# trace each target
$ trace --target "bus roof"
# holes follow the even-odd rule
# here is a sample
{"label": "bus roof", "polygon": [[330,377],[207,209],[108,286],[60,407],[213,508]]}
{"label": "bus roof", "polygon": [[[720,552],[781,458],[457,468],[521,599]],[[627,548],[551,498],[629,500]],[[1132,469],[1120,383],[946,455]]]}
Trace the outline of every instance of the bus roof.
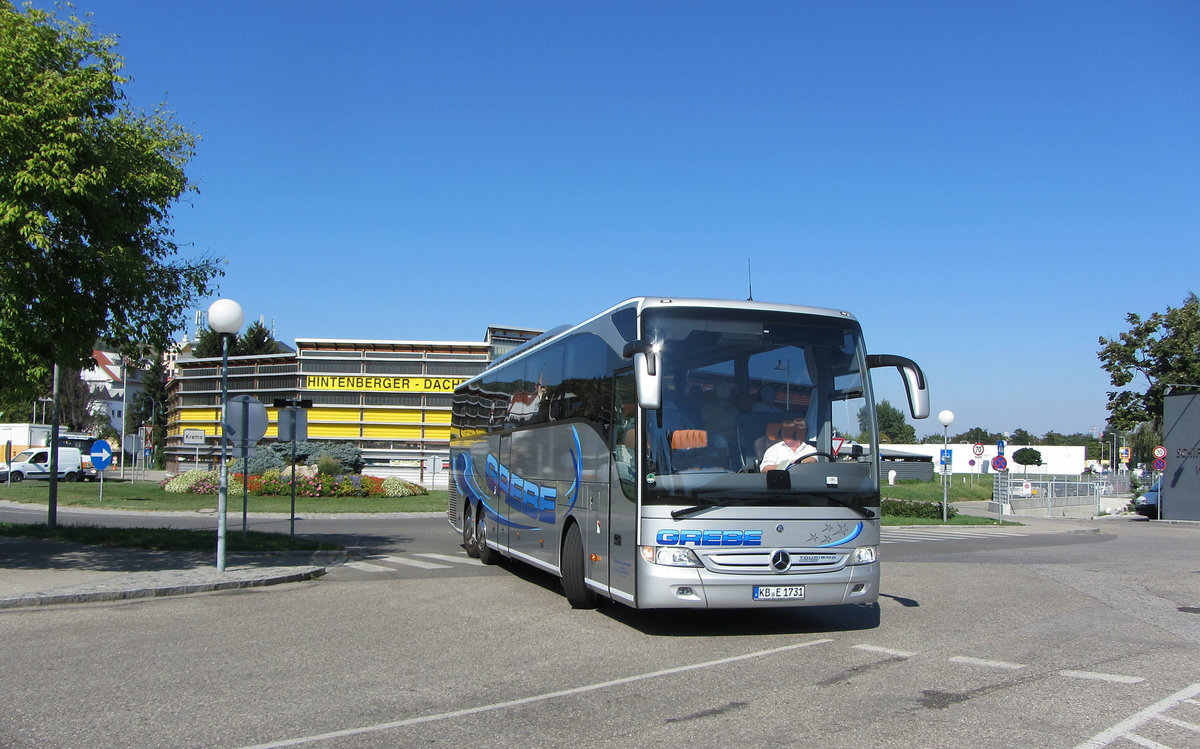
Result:
{"label": "bus roof", "polygon": [[[702,298],[644,296],[629,298],[575,325],[560,325],[508,352],[489,364],[485,372],[515,360],[551,341],[555,340],[625,307],[636,305],[639,313],[644,309],[678,307],[718,309],[753,310],[831,317],[856,321],[855,317],[847,311],[827,308],[746,300],[726,300]],[[481,375],[477,375],[470,380],[476,379]]]}

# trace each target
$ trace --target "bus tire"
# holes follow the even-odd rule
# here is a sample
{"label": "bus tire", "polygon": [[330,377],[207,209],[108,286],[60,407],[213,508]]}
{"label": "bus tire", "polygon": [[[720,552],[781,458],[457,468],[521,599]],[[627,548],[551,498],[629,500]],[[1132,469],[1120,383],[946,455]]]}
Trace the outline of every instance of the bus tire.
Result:
{"label": "bus tire", "polygon": [[594,608],[597,604],[597,594],[587,587],[585,580],[586,563],[581,534],[577,524],[573,523],[568,527],[563,543],[560,568],[562,573],[561,580],[565,595],[572,608],[581,609]]}
{"label": "bus tire", "polygon": [[481,511],[477,513],[475,521],[475,542],[478,552],[478,557],[483,564],[491,565],[499,562],[499,553],[487,545],[486,513]]}
{"label": "bus tire", "polygon": [[463,514],[462,523],[463,545],[469,557],[475,558],[479,558],[479,550],[477,544],[475,518],[475,512],[471,503],[467,501]]}

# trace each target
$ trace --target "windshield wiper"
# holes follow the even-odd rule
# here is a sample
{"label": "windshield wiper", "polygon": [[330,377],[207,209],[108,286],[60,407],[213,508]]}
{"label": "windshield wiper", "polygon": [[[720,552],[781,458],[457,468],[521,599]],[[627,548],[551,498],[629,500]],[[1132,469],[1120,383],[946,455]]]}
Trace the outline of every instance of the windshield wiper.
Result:
{"label": "windshield wiper", "polygon": [[671,514],[672,518],[677,519],[690,515],[703,510],[715,507],[726,507],[741,504],[749,504],[752,500],[740,498],[731,498],[711,500],[690,507],[672,511]]}

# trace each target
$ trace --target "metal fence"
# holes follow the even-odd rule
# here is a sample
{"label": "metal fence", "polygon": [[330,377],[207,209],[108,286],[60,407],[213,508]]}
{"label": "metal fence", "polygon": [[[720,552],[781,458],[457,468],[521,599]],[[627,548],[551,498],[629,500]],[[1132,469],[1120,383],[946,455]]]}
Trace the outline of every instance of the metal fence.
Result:
{"label": "metal fence", "polygon": [[1128,475],[1037,475],[1008,474],[996,476],[994,483],[994,502],[1008,507],[1012,515],[1072,516],[1097,515],[1106,509],[1103,497],[1130,493],[1130,479]]}

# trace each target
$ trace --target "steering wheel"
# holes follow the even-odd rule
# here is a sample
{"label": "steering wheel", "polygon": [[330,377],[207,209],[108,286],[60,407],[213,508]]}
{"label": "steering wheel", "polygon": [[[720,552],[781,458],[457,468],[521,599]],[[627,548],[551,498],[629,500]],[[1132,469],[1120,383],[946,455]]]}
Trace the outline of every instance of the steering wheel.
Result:
{"label": "steering wheel", "polygon": [[829,462],[835,462],[835,457],[827,452],[817,451],[816,452],[808,453],[793,461],[789,465],[789,467],[800,463],[810,457],[822,457],[827,458]]}

